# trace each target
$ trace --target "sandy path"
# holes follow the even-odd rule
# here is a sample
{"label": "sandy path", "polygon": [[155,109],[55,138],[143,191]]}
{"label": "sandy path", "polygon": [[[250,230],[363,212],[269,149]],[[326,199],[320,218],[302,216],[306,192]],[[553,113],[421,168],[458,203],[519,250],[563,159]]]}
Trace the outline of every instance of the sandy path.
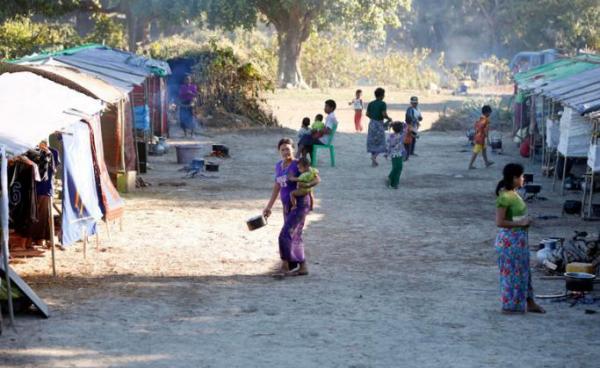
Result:
{"label": "sandy path", "polygon": [[[260,130],[203,137],[202,142],[219,142],[229,145],[234,158],[224,161],[217,178],[183,180],[172,155],[152,159],[153,170],[146,177],[154,186],[128,196],[123,232],[113,230],[111,242],[102,228],[100,249],[91,248],[87,261],[82,258],[81,245],[58,254],[60,280],[48,279],[48,259],[36,259],[17,267],[51,305],[53,315],[48,321],[25,315],[18,319],[19,335],[10,333],[0,338],[0,367],[267,367],[297,365],[307,367],[595,367],[600,358],[598,315],[584,315],[584,309],[598,309],[598,305],[569,308],[568,304],[544,302],[548,315],[505,316],[498,314],[497,271],[492,245],[494,235],[492,189],[498,176],[498,169],[467,171],[463,134],[424,134],[418,145],[420,156],[408,162],[398,191],[388,190],[382,184],[390,165],[384,161],[377,169],[369,167],[364,135],[350,133],[346,126],[337,137],[338,167],[329,168],[325,156],[320,166],[323,182],[317,191],[317,208],[309,217],[305,235],[311,276],[277,281],[268,275],[278,262],[276,238],[282,221],[277,211],[268,227],[252,233],[246,230],[244,220],[260,212],[269,195],[277,140],[285,131]],[[531,230],[532,243],[549,235],[568,235],[573,228],[593,230],[593,226],[570,217],[563,222],[546,220]],[[545,191],[552,200],[531,205],[532,213],[557,214],[562,199]],[[539,280],[537,272],[533,283],[538,293],[560,292],[563,282]],[[515,157],[511,154],[495,157],[499,167]],[[158,186],[167,183],[186,182],[185,187]]]}

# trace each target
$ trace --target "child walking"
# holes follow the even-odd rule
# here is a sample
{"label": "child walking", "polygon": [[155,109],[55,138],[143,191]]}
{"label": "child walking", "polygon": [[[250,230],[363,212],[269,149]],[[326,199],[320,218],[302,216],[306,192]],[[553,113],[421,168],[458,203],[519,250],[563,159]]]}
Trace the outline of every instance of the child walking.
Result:
{"label": "child walking", "polygon": [[489,141],[489,117],[493,111],[489,105],[482,106],[482,114],[478,121],[475,124],[475,130],[473,154],[469,164],[469,169],[475,169],[474,163],[479,153],[481,153],[484,160],[485,166],[488,167],[494,164],[494,162],[488,160],[487,155],[487,149],[486,145]]}
{"label": "child walking", "polygon": [[348,105],[352,105],[355,112],[354,118],[355,128],[356,132],[363,132],[362,122],[362,118],[363,112],[364,107],[362,97],[362,90],[358,89],[355,93],[355,98]]}
{"label": "child walking", "polygon": [[311,167],[310,159],[309,161],[306,157],[298,159],[298,169],[301,174],[297,177],[290,177],[289,180],[298,183],[297,189],[290,193],[290,198],[292,209],[296,208],[297,202],[297,198],[302,196],[309,195],[310,201],[310,210],[314,209],[313,208],[313,204],[314,200],[312,187],[307,187],[306,185],[314,181],[318,174],[318,170]]}
{"label": "child walking", "polygon": [[386,151],[384,155],[386,159],[391,156],[392,162],[392,169],[389,174],[387,180],[387,186],[396,189],[398,189],[399,182],[403,167],[403,162],[406,151],[404,142],[405,136],[407,133],[407,127],[405,123],[401,122],[393,122],[392,127],[393,133],[388,137]]}

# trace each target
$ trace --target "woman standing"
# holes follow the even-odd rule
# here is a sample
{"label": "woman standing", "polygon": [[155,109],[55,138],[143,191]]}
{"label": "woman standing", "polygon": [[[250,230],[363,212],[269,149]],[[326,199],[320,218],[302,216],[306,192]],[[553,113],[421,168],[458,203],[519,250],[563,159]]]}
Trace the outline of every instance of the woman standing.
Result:
{"label": "woman standing", "polygon": [[[297,197],[297,202],[296,207],[292,209],[290,196],[292,192],[297,189],[297,183],[289,180],[289,177],[298,177],[300,173],[297,162],[294,158],[294,152],[293,141],[288,138],[282,138],[278,144],[278,149],[282,160],[277,163],[275,167],[275,181],[271,197],[266,207],[263,211],[263,216],[268,217],[271,215],[273,206],[279,194],[283,206],[284,224],[279,235],[279,249],[282,262],[281,270],[283,275],[308,275],[308,269],[305,260],[302,232],[304,225],[306,216],[310,210],[311,203],[308,195]],[[311,187],[317,185],[320,181],[318,175],[315,180],[309,184]]]}
{"label": "woman standing", "polygon": [[534,301],[529,261],[528,228],[531,224],[531,220],[527,215],[527,205],[516,191],[524,185],[524,168],[521,164],[510,163],[503,168],[503,178],[498,184],[496,190],[496,223],[499,228],[499,232],[496,238],[495,247],[498,258],[498,264],[500,273],[501,300],[503,313],[524,313],[525,311],[535,313],[545,313],[545,310]]}
{"label": "woman standing", "polygon": [[194,113],[194,101],[198,93],[196,85],[192,83],[192,79],[189,75],[185,77],[184,82],[180,87],[179,91],[180,109],[180,124],[184,132],[184,137],[187,136],[188,129],[193,137],[196,124]]}
{"label": "woman standing", "polygon": [[391,120],[391,119],[387,114],[387,105],[383,100],[385,96],[385,91],[382,87],[375,90],[375,99],[368,104],[366,115],[370,118],[367,140],[367,152],[371,153],[372,166],[374,167],[378,166],[377,160],[377,156],[386,151],[385,131],[384,124],[384,119]]}

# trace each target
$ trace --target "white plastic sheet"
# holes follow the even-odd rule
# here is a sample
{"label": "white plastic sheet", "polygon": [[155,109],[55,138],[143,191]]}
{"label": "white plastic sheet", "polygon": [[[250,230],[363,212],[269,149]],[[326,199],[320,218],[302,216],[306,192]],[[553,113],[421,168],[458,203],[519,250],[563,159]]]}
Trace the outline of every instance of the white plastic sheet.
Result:
{"label": "white plastic sheet", "polygon": [[547,147],[554,149],[558,147],[559,142],[560,138],[560,125],[558,120],[547,119],[546,124],[546,143]]}
{"label": "white plastic sheet", "polygon": [[592,167],[593,172],[600,172],[600,146],[596,144],[590,144],[588,155],[588,159],[587,164],[591,169]]}
{"label": "white plastic sheet", "polygon": [[588,157],[588,152],[590,144],[591,132],[591,124],[570,108],[565,107],[560,122],[560,137],[558,146],[558,150],[563,156],[570,157]]}
{"label": "white plastic sheet", "polygon": [[100,100],[94,99],[71,89],[29,72],[20,72],[16,73],[7,73],[0,75],[0,109],[1,113],[0,134],[0,144],[4,144],[10,153],[17,155],[35,147],[42,139],[47,139],[50,134],[63,129],[80,120],[82,116],[91,116],[103,110],[103,104]]}

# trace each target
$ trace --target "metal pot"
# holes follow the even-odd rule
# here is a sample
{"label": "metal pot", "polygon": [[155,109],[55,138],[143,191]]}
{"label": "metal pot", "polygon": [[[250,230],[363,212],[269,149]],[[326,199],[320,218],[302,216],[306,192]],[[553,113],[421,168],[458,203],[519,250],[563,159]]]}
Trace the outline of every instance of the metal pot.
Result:
{"label": "metal pot", "polygon": [[581,212],[582,206],[582,201],[576,200],[566,200],[563,205],[563,212],[569,214],[578,214]]}
{"label": "metal pot", "polygon": [[252,231],[265,226],[267,225],[267,220],[263,215],[259,215],[251,218],[247,221],[247,225],[250,231]]}
{"label": "metal pot", "polygon": [[525,192],[528,194],[536,194],[540,193],[541,189],[541,185],[535,184],[526,184],[524,188],[525,188]]}
{"label": "metal pot", "polygon": [[229,156],[229,149],[227,146],[218,144],[217,145],[213,145],[212,148],[213,152],[215,152],[224,156]]}
{"label": "metal pot", "polygon": [[592,274],[580,272],[568,272],[564,274],[566,282],[566,288],[568,291],[589,292],[593,291],[593,282],[596,276]]}
{"label": "metal pot", "polygon": [[218,172],[219,170],[219,165],[211,162],[207,162],[205,165],[205,170],[211,172]]}

